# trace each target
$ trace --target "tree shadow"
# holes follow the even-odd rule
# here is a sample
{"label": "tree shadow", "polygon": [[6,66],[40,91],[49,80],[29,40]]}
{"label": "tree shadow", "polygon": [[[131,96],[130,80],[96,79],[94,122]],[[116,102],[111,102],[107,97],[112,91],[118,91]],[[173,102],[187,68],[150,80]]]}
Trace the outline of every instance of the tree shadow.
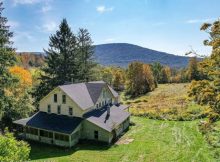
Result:
{"label": "tree shadow", "polygon": [[60,157],[65,156],[71,155],[78,151],[83,150],[94,150],[103,151],[107,150],[111,147],[115,147],[115,145],[114,144],[110,145],[105,143],[95,141],[91,141],[85,140],[87,141],[81,141],[73,147],[69,148],[60,147],[58,146],[41,143],[33,141],[28,141],[31,147],[30,157],[30,160],[38,160],[43,159]]}

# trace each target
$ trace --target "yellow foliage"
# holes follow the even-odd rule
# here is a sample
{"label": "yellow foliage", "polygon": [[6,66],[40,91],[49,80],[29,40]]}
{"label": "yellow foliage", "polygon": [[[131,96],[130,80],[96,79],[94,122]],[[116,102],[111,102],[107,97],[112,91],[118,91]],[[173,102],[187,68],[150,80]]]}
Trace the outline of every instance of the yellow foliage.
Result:
{"label": "yellow foliage", "polygon": [[23,68],[18,66],[14,66],[9,69],[10,73],[19,79],[20,87],[21,88],[26,88],[31,86],[32,84],[32,78],[31,73],[27,70],[26,70]]}

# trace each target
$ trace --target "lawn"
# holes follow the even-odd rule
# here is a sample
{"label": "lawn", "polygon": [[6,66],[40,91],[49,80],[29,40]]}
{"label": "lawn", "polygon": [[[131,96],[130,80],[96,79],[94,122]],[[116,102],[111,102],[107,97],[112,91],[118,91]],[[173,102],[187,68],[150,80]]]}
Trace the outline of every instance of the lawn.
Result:
{"label": "lawn", "polygon": [[190,161],[199,162],[204,162],[215,161],[213,158],[211,149],[201,134],[198,129],[198,121],[168,121],[154,120],[141,117],[132,117],[131,119],[135,124],[135,126],[131,126],[129,131],[124,134],[120,139],[122,142],[117,143],[123,143],[123,141],[130,139],[132,142],[128,144],[115,144],[111,146],[104,145],[84,144],[77,144],[74,148],[70,149],[59,148],[54,146],[50,146],[42,144],[31,144],[31,150],[30,159],[35,161],[55,161],[68,162],[70,161],[85,162],[139,162],[143,161],[150,162],[166,162],[170,161],[181,162],[186,162]]}

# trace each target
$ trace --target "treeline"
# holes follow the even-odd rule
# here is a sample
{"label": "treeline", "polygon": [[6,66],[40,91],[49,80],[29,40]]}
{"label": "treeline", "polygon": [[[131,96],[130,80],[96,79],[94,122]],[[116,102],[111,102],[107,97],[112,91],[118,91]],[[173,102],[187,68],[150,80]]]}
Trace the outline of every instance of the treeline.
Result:
{"label": "treeline", "polygon": [[94,80],[103,80],[113,87],[116,90],[121,91],[125,90],[125,95],[132,97],[136,97],[139,95],[152,91],[156,88],[158,84],[173,83],[183,83],[190,82],[193,80],[202,80],[205,76],[201,71],[201,66],[200,68],[199,63],[196,58],[197,57],[192,57],[189,62],[188,68],[182,69],[172,69],[168,66],[161,65],[160,63],[147,64],[139,62],[133,62],[129,64],[128,68],[113,67],[107,67],[99,65],[94,68],[94,73],[91,79]]}
{"label": "treeline", "polygon": [[21,53],[17,53],[17,56],[18,64],[26,69],[32,68],[36,68],[35,67],[37,68],[40,67],[44,65],[45,56],[43,54],[39,53],[38,53],[22,52]]}

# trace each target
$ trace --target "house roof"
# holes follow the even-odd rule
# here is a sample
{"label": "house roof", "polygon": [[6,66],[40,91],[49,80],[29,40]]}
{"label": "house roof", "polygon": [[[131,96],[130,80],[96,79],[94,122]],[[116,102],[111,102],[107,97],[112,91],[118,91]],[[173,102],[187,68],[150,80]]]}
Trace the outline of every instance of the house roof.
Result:
{"label": "house roof", "polygon": [[101,93],[103,87],[107,85],[114,97],[117,97],[118,95],[119,94],[115,91],[103,81],[93,81],[95,82],[81,83],[74,84],[62,85],[58,87],[65,92],[74,102],[84,110],[85,110],[95,105]]}
{"label": "house roof", "polygon": [[96,109],[85,114],[84,115],[83,117],[88,121],[110,132],[114,129],[130,116],[130,113],[121,109],[121,106],[117,106],[113,105],[114,106],[110,107],[110,115],[107,115],[107,106],[103,108],[99,109]]}
{"label": "house roof", "polygon": [[13,123],[25,126],[36,127],[34,128],[44,129],[49,131],[53,131],[67,134],[71,134],[78,126],[81,122],[84,119],[77,117],[71,117],[64,115],[49,114],[45,112],[38,112],[31,117],[23,119],[18,120],[13,122]]}

